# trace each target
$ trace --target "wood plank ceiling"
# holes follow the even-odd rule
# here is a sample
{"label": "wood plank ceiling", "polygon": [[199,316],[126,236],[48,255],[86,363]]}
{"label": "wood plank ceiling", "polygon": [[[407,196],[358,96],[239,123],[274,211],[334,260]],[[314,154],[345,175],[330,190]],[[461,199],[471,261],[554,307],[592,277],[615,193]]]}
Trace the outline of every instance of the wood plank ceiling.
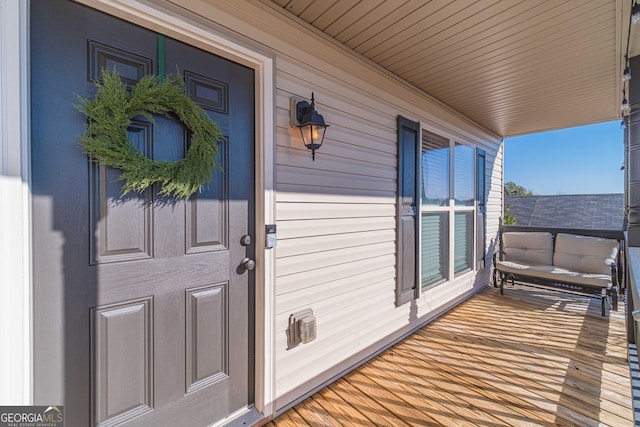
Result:
{"label": "wood plank ceiling", "polygon": [[623,64],[631,0],[524,0],[269,0],[271,4],[314,27],[358,54],[363,56],[499,135],[508,136],[618,119],[620,115],[621,91],[620,78]]}

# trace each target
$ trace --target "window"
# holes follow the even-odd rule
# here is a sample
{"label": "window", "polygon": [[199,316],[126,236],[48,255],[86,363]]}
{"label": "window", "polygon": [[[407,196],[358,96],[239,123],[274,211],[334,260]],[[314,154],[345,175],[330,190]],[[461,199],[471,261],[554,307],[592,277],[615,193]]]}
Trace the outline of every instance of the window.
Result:
{"label": "window", "polygon": [[423,130],[421,162],[421,230],[422,288],[427,288],[447,281],[451,278],[473,269],[475,242],[474,223],[476,208],[476,154],[474,149],[468,146],[453,142],[439,135]]}
{"label": "window", "polygon": [[423,130],[422,157],[422,206],[449,206],[450,190],[449,167],[450,161],[449,140],[430,133],[426,135]]}
{"label": "window", "polygon": [[473,268],[473,212],[455,212],[454,230],[454,273],[457,274],[467,271]]}
{"label": "window", "polygon": [[422,283],[423,287],[443,282],[447,280],[448,274],[448,227],[448,213],[432,213],[422,212],[422,239],[421,243],[422,259]]}
{"label": "window", "polygon": [[473,148],[460,144],[456,143],[454,150],[454,197],[455,201],[454,224],[454,273],[457,274],[467,271],[473,268],[473,251],[474,229],[473,225],[475,198],[475,182],[474,178],[475,174],[474,161],[475,153]]}
{"label": "window", "polygon": [[429,132],[423,131],[421,168],[422,172],[421,190],[422,194],[421,222],[422,226],[421,246],[422,258],[422,287],[438,284],[448,279],[449,237],[450,172],[450,140]]}
{"label": "window", "polygon": [[454,151],[454,193],[456,206],[473,206],[475,201],[474,160],[474,149],[464,145],[456,143]]}

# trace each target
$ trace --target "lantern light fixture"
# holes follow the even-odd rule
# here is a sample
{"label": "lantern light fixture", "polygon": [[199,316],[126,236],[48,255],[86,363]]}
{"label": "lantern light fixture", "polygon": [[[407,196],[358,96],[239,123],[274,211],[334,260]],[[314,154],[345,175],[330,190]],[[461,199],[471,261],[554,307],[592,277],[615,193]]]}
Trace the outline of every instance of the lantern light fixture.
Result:
{"label": "lantern light fixture", "polygon": [[318,113],[315,109],[315,101],[314,94],[312,91],[311,103],[295,98],[291,98],[291,126],[299,128],[305,146],[312,151],[312,160],[315,161],[315,151],[321,147],[324,139],[326,128],[330,126],[325,123],[323,116]]}
{"label": "lantern light fixture", "polygon": [[640,19],[640,3],[634,3],[632,7],[631,16],[631,22],[632,24],[636,24]]}

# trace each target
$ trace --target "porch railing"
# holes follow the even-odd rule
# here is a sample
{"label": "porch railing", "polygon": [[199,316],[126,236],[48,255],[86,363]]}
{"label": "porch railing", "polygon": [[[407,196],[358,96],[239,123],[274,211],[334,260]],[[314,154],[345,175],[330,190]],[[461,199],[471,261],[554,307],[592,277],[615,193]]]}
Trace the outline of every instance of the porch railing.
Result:
{"label": "porch railing", "polygon": [[627,240],[627,244],[626,249],[627,261],[625,265],[626,273],[626,302],[627,318],[628,354],[630,373],[632,384],[631,388],[634,414],[635,425],[640,427],[640,368],[637,349],[637,345],[640,328],[640,310],[635,309],[640,307],[640,247],[630,247]]}

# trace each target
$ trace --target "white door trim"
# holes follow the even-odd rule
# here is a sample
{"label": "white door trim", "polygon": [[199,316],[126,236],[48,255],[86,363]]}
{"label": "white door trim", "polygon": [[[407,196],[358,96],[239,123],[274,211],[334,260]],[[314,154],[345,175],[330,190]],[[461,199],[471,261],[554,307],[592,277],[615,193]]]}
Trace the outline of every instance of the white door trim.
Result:
{"label": "white door trim", "polygon": [[29,41],[28,35],[29,1],[0,0],[0,237],[0,327],[1,344],[0,351],[0,405],[28,405],[32,403],[32,356],[31,269],[31,219],[29,116],[29,76],[28,63]]}

